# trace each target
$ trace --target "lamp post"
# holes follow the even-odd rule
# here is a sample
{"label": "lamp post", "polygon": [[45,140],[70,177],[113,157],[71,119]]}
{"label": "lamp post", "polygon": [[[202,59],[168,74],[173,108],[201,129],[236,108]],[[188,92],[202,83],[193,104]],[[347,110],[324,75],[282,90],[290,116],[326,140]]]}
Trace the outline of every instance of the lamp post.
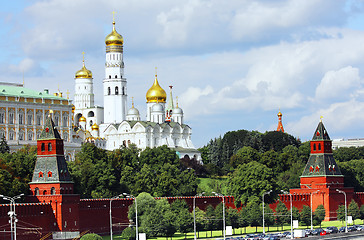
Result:
{"label": "lamp post", "polygon": [[[9,218],[10,216],[11,234],[11,240],[16,240],[16,222],[18,221],[16,217],[15,206],[15,200],[20,198],[25,194],[21,194],[14,197],[10,197],[2,195],[0,195],[0,197],[4,199],[10,201],[10,211],[8,212]],[[14,228],[13,230],[13,226],[14,224]]]}
{"label": "lamp post", "polygon": [[338,192],[344,194],[345,204],[345,220],[346,226],[345,230],[346,234],[348,232],[347,225],[347,202],[346,193],[344,191],[337,189],[335,190]]}
{"label": "lamp post", "polygon": [[311,195],[310,198],[311,214],[311,230],[313,230],[313,213],[312,198],[313,194],[317,193],[320,191],[318,190],[314,192],[312,192],[309,194]]}
{"label": "lamp post", "polygon": [[115,196],[110,199],[110,209],[109,213],[110,217],[109,215],[110,219],[110,239],[113,240],[112,224],[112,201],[119,198],[119,197],[123,195],[121,194],[116,196]]}
{"label": "lamp post", "polygon": [[224,195],[223,195],[219,193],[213,192],[212,193],[216,195],[214,196],[218,196],[222,197],[223,209],[223,240],[225,240],[226,236],[224,235],[226,235],[225,230],[226,232],[225,219],[225,206]]}
{"label": "lamp post", "polygon": [[193,199],[193,208],[194,224],[194,240],[198,239],[197,238],[196,233],[196,222],[195,209],[196,205],[195,201],[197,196],[203,196],[201,195],[205,194],[205,192],[201,192],[203,193],[197,194],[195,195]]}
{"label": "lamp post", "polygon": [[128,198],[133,198],[135,202],[135,209],[136,225],[136,240],[138,240],[138,221],[137,206],[137,202],[136,197],[133,196],[133,195],[125,193],[123,193],[124,196]]}
{"label": "lamp post", "polygon": [[262,208],[263,212],[263,234],[265,234],[265,226],[264,211],[264,195],[269,194],[273,191],[271,189],[270,191],[264,192],[262,197],[262,201],[263,209]]}
{"label": "lamp post", "polygon": [[283,190],[280,191],[290,196],[290,204],[291,220],[291,239],[293,239],[293,218],[292,203],[292,194],[287,192]]}

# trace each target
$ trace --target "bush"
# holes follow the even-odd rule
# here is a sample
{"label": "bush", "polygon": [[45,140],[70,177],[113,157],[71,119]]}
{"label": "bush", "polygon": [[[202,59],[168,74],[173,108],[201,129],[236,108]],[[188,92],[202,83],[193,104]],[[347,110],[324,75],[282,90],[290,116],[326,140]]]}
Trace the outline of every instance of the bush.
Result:
{"label": "bush", "polygon": [[124,229],[121,236],[123,239],[132,240],[136,239],[136,232],[134,228],[129,227],[125,229]]}
{"label": "bush", "polygon": [[80,240],[103,240],[103,239],[100,235],[92,233],[88,234],[87,234],[81,237]]}

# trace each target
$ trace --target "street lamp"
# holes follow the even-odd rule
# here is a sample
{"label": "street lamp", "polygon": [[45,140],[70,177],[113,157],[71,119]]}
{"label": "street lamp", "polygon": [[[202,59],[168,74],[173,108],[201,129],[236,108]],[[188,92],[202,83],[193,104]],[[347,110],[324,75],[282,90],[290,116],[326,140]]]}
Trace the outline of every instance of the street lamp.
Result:
{"label": "street lamp", "polygon": [[345,230],[346,234],[348,232],[347,225],[347,202],[346,193],[344,191],[337,189],[335,190],[338,192],[344,194],[345,202],[345,220],[346,226]]}
{"label": "street lamp", "polygon": [[271,189],[270,191],[264,192],[262,197],[263,211],[263,234],[265,234],[265,226],[264,211],[264,195],[269,194],[273,191]]}
{"label": "street lamp", "polygon": [[291,239],[293,239],[293,219],[292,204],[292,194],[287,192],[283,190],[281,190],[282,193],[290,195],[290,203],[291,219]]}
{"label": "street lamp", "polygon": [[115,196],[110,199],[110,209],[109,213],[110,217],[110,239],[113,240],[112,224],[112,201],[119,198],[119,197],[123,195],[121,194],[116,196]]}
{"label": "street lamp", "polygon": [[317,193],[320,191],[318,190],[314,192],[312,192],[309,194],[311,195],[310,198],[311,214],[311,230],[313,230],[313,211],[312,207],[313,209],[312,204],[312,198],[313,194]]}
{"label": "street lamp", "polygon": [[125,193],[123,193],[124,196],[128,198],[133,198],[135,202],[135,209],[136,225],[136,240],[138,240],[138,221],[137,206],[137,202],[136,197],[133,196],[133,195]]}
{"label": "street lamp", "polygon": [[[4,199],[10,201],[10,211],[8,212],[9,218],[10,216],[11,234],[11,240],[16,240],[16,222],[19,220],[16,218],[15,205],[15,200],[20,198],[25,194],[21,194],[14,197],[10,197],[2,195],[0,195],[0,197]],[[14,230],[13,227],[13,223],[14,225]]]}
{"label": "street lamp", "polygon": [[222,197],[223,209],[223,239],[225,240],[225,236],[226,232],[225,234],[226,229],[225,222],[225,206],[224,195],[223,195],[219,193],[213,192],[212,193],[216,195],[214,196],[218,196]]}
{"label": "street lamp", "polygon": [[203,193],[197,194],[195,195],[193,199],[193,208],[194,224],[194,240],[198,239],[197,238],[196,233],[196,222],[195,209],[196,205],[195,201],[197,196],[203,196],[201,195],[205,194],[205,192],[201,192]]}

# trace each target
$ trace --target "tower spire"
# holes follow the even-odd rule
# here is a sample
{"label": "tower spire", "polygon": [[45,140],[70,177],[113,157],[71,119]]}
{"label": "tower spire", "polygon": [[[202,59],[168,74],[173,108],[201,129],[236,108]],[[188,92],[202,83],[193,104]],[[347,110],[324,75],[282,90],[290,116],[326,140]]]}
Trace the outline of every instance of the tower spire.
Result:
{"label": "tower spire", "polygon": [[284,130],[282,122],[282,114],[279,108],[279,111],[277,115],[278,117],[278,124],[277,131],[280,131],[284,133]]}

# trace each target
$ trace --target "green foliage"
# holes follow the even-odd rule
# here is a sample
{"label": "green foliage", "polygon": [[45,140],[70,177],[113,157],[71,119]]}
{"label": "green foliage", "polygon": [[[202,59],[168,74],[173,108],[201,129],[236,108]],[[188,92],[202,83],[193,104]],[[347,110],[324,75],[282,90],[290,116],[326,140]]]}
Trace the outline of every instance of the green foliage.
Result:
{"label": "green foliage", "polygon": [[338,162],[341,171],[345,178],[344,179],[346,188],[347,187],[354,187],[355,191],[360,191],[358,192],[364,191],[364,159],[359,159],[361,160],[352,160],[344,162]]}
{"label": "green foliage", "polygon": [[339,206],[336,212],[337,212],[337,219],[341,221],[345,221],[345,206],[343,205],[339,205]]}
{"label": "green foliage", "polygon": [[352,200],[348,206],[348,210],[347,208],[348,214],[350,217],[351,215],[353,220],[360,218],[360,210],[358,205],[354,200],[353,198]]}
{"label": "green foliage", "polygon": [[249,215],[249,222],[250,226],[262,226],[262,210],[259,203],[256,201],[252,201],[247,204],[247,208]]}
{"label": "green foliage", "polygon": [[279,201],[275,210],[276,210],[276,220],[277,224],[282,226],[284,224],[288,223],[290,218],[290,214],[286,206],[283,202]]}
{"label": "green foliage", "polygon": [[124,229],[121,235],[121,236],[123,239],[132,240],[136,239],[136,232],[135,228],[129,227],[128,227]]}
{"label": "green foliage", "polygon": [[272,226],[274,224],[275,220],[274,213],[272,209],[270,208],[268,204],[267,203],[264,207],[264,212],[265,226]]}
{"label": "green foliage", "polygon": [[[314,212],[314,217],[315,223],[318,223],[320,226],[321,228],[321,222],[325,219],[326,211],[323,205],[322,204],[318,206]],[[316,225],[318,224],[314,224]]]}
{"label": "green foliage", "polygon": [[276,189],[275,181],[272,181],[274,175],[272,169],[268,168],[264,165],[260,163],[254,161],[249,163],[238,166],[238,167],[233,173],[229,175],[228,184],[228,189],[229,193],[235,197],[235,200],[238,205],[242,204],[243,205],[255,198],[260,198],[263,192]]}
{"label": "green foliage", "polygon": [[6,141],[4,136],[3,136],[0,142],[0,152],[1,154],[5,153],[9,153],[10,151],[10,149]]}
{"label": "green foliage", "polygon": [[336,161],[343,162],[345,162],[353,160],[363,159],[364,157],[364,147],[342,147],[333,151],[333,155]]}
{"label": "green foliage", "polygon": [[75,183],[75,190],[84,198],[94,198],[111,197],[122,192],[127,192],[136,195],[142,192],[148,192],[155,196],[178,196],[195,195],[198,183],[194,171],[189,169],[183,170],[177,155],[174,151],[165,146],[152,149],[148,148],[141,152],[133,145],[128,148],[117,149],[111,152],[98,148],[92,144],[83,144],[81,152],[77,154],[75,162],[69,162],[69,169]]}
{"label": "green foliage", "polygon": [[238,150],[235,155],[232,156],[230,160],[230,165],[235,168],[236,167],[239,165],[247,163],[254,161],[259,162],[261,157],[259,152],[255,149],[251,147],[244,146],[244,147]]}
{"label": "green foliage", "polygon": [[187,203],[183,200],[176,199],[171,205],[171,209],[173,216],[173,217],[172,221],[178,231],[182,233],[187,233],[193,231],[193,217],[191,213],[189,211],[189,207]]}
{"label": "green foliage", "polygon": [[225,214],[226,220],[226,224],[227,226],[231,226],[234,228],[232,229],[238,228],[240,227],[239,220],[239,213],[237,209],[229,208],[227,208]]}
{"label": "green foliage", "polygon": [[296,147],[299,147],[300,143],[299,141],[295,139],[292,135],[287,134],[280,131],[270,131],[263,134],[262,139],[262,150],[264,151],[273,150],[277,152],[281,152],[286,146],[292,145]]}
{"label": "green foliage", "polygon": [[[136,200],[138,207],[138,224],[140,232],[144,232],[148,237],[157,236],[171,236],[176,232],[176,228],[173,224],[174,215],[169,204],[166,199],[162,199],[158,200],[154,199],[150,194],[146,193],[140,193]],[[129,206],[128,218],[133,220],[135,223],[135,203]]]}
{"label": "green foliage", "polygon": [[309,206],[305,205],[304,205],[300,214],[300,221],[306,225],[304,226],[308,226],[311,225],[311,208]]}
{"label": "green foliage", "polygon": [[364,219],[364,205],[361,205],[360,210],[360,219]]}
{"label": "green foliage", "polygon": [[103,239],[100,235],[92,233],[88,233],[90,234],[86,234],[79,239],[81,240],[101,240]]}

